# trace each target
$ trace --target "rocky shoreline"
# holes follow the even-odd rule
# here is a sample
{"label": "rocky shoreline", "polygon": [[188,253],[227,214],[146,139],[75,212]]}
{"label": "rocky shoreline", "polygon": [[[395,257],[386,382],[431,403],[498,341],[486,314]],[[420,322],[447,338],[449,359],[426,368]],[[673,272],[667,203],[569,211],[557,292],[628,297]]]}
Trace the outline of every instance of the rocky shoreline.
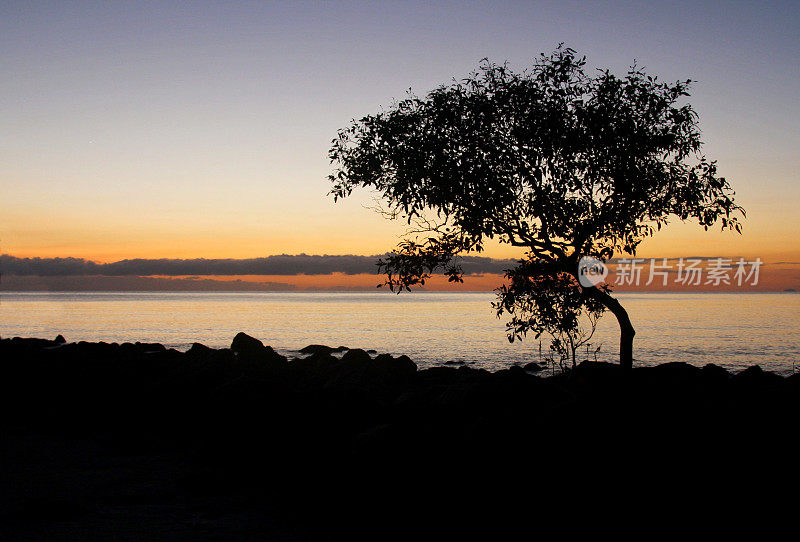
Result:
{"label": "rocky shoreline", "polygon": [[[96,343],[17,338],[0,340],[0,429],[4,433],[2,527],[16,537],[46,533],[50,539],[105,539],[135,532],[147,539],[235,539],[264,538],[291,540],[349,538],[376,522],[397,522],[399,530],[410,512],[481,501],[483,513],[504,494],[525,486],[531,506],[578,489],[584,497],[638,472],[657,488],[679,476],[723,477],[743,461],[784,452],[791,445],[800,410],[800,374],[785,377],[752,367],[735,375],[713,364],[700,368],[678,362],[621,372],[616,365],[585,362],[569,373],[539,377],[536,364],[490,372],[465,366],[418,369],[411,359],[349,348],[309,345],[291,360],[241,332],[227,349],[214,349],[195,343],[186,353],[148,343]],[[501,500],[505,511],[520,500]]]}

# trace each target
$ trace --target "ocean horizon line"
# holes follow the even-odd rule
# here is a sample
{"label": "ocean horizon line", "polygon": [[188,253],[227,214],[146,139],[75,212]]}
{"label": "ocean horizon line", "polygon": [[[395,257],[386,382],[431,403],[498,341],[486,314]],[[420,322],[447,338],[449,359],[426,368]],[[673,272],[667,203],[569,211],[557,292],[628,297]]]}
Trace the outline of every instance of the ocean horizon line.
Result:
{"label": "ocean horizon line", "polygon": [[[285,294],[384,294],[400,295],[431,294],[463,295],[470,294],[488,294],[495,293],[495,290],[467,290],[463,291],[449,290],[416,290],[409,292],[399,293],[388,291],[334,289],[326,290],[278,290],[272,291],[254,290],[131,290],[5,290],[0,290],[0,296],[10,294],[156,294],[222,294],[241,295],[264,294],[268,295]],[[624,290],[612,290],[617,294],[713,294],[795,294],[800,292],[793,289],[786,289],[782,290]]]}

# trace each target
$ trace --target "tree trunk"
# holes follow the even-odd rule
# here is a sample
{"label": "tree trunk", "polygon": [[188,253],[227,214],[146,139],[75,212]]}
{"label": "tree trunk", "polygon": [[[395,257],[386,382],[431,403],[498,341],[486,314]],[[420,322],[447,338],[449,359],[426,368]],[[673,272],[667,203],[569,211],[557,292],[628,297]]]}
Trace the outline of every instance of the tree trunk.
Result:
{"label": "tree trunk", "polygon": [[633,355],[633,342],[635,334],[635,330],[632,325],[629,316],[627,312],[618,301],[607,293],[592,287],[591,290],[592,294],[610,311],[615,315],[620,327],[620,364],[623,369],[628,370],[632,369]]}

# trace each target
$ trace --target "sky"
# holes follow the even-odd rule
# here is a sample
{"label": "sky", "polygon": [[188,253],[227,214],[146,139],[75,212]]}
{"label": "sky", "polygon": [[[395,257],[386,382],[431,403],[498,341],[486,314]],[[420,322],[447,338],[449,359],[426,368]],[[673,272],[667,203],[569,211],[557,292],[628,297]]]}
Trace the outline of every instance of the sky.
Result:
{"label": "sky", "polygon": [[[134,258],[253,258],[284,254],[374,255],[391,250],[403,228],[371,211],[373,194],[359,193],[336,204],[329,195],[327,150],[338,129],[401,98],[409,87],[419,95],[472,71],[484,57],[522,69],[562,42],[586,55],[590,65],[622,73],[633,60],[663,79],[696,79],[690,101],[699,115],[708,157],[718,160],[720,173],[729,179],[747,213],[743,234],[707,232],[692,224],[672,224],[641,247],[643,257],[744,256],[774,262],[800,262],[800,128],[800,10],[794,2],[421,2],[4,2],[0,5],[0,253],[23,258],[77,257],[102,263]],[[490,245],[487,256],[511,259],[519,254],[506,247]]]}

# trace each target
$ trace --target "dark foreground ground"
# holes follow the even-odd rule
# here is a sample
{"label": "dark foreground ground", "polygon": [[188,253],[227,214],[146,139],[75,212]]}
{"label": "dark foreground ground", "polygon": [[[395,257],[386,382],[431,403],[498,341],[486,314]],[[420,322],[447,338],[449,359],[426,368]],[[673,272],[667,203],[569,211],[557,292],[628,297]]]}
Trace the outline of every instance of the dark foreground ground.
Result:
{"label": "dark foreground ground", "polygon": [[630,516],[661,517],[647,532],[668,530],[690,517],[708,518],[712,510],[722,510],[729,525],[766,502],[777,516],[784,505],[796,514],[797,429],[800,410],[800,374],[785,378],[754,367],[735,375],[711,364],[701,369],[677,362],[623,373],[614,365],[587,362],[568,374],[544,377],[516,366],[494,373],[462,367],[418,370],[411,360],[353,350],[334,358],[326,347],[309,348],[307,357],[289,360],[241,333],[229,349],[214,350],[197,344],[184,354],[157,344],[68,343],[38,339],[0,339],[0,540],[254,540],[413,539],[459,539],[488,526],[491,540],[512,539],[502,531],[514,524],[540,533],[546,525],[566,534],[606,529],[618,534]]}

